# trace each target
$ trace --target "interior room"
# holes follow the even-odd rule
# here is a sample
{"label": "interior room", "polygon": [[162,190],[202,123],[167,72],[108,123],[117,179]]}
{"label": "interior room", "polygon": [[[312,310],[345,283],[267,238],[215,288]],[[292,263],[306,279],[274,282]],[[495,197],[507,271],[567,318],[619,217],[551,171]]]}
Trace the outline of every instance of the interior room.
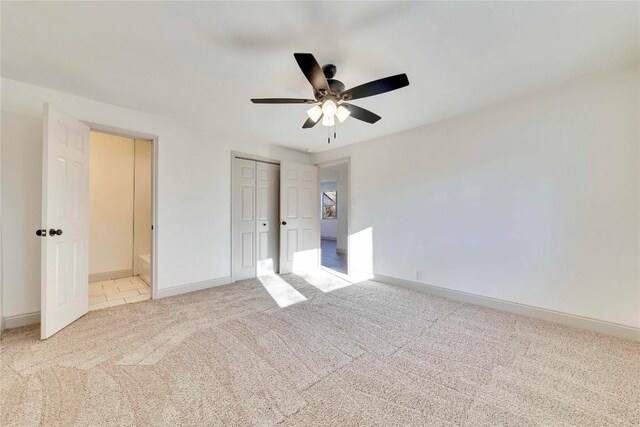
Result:
{"label": "interior room", "polygon": [[408,2],[79,2],[1,1],[0,10],[0,426],[195,426],[638,426],[640,394],[640,3],[620,1]]}
{"label": "interior room", "polygon": [[151,269],[152,171],[152,141],[92,131],[90,135],[89,224],[89,311],[122,304],[142,301],[151,298]]}

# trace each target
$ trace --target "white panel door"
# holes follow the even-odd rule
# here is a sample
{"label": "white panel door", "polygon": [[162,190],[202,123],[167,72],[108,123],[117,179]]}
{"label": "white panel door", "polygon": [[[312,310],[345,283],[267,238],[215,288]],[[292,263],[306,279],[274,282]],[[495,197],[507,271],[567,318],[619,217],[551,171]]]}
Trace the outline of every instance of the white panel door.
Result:
{"label": "white panel door", "polygon": [[257,162],[256,167],[257,184],[256,187],[257,194],[256,206],[257,216],[256,227],[257,271],[258,277],[279,272],[279,202],[278,198],[279,190],[279,165],[261,162]]}
{"label": "white panel door", "polygon": [[233,209],[234,221],[234,281],[256,277],[256,257],[255,248],[256,216],[255,195],[256,185],[256,162],[238,158],[234,160],[234,205]]}
{"label": "white panel door", "polygon": [[309,165],[286,162],[282,162],[280,172],[280,214],[281,218],[280,237],[280,274],[317,269],[319,265],[320,230],[318,198],[317,167]]}
{"label": "white panel door", "polygon": [[41,272],[42,279],[41,292],[41,338],[46,339],[88,312],[88,231],[89,203],[88,195],[89,175],[89,127],[46,104],[44,108],[43,139],[43,190],[42,197],[44,233],[42,237]]}

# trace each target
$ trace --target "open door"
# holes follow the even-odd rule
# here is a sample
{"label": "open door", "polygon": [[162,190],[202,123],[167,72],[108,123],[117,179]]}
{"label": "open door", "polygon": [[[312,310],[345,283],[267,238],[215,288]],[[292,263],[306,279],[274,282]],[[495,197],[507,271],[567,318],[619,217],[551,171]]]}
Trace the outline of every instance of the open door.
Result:
{"label": "open door", "polygon": [[281,221],[280,234],[280,274],[298,271],[312,270],[319,268],[320,227],[318,199],[317,166],[287,162],[282,162],[280,170],[280,204]]}
{"label": "open door", "polygon": [[41,251],[42,262],[41,267],[41,338],[46,339],[88,312],[88,229],[89,205],[88,194],[89,172],[89,127],[46,104],[44,108],[43,139],[43,158],[42,229],[37,231],[42,240]]}

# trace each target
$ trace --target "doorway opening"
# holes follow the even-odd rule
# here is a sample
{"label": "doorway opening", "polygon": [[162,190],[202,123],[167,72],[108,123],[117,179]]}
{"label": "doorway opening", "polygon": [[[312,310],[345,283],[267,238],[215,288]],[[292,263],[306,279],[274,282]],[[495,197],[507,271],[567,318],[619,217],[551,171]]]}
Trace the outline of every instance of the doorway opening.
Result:
{"label": "doorway opening", "polygon": [[349,164],[347,159],[337,162],[318,166],[319,190],[321,217],[321,266],[333,272],[348,275],[348,270],[349,202]]}
{"label": "doorway opening", "polygon": [[96,131],[90,131],[89,190],[89,311],[150,299],[152,286],[153,180],[153,141]]}

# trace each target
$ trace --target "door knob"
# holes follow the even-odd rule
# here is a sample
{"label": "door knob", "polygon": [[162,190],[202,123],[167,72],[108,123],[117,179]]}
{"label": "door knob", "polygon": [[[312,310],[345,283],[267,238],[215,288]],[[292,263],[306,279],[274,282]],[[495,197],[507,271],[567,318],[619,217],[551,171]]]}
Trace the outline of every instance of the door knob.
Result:
{"label": "door knob", "polygon": [[39,229],[36,231],[36,235],[40,237],[46,237],[47,231],[46,229]]}
{"label": "door knob", "polygon": [[286,221],[282,221],[282,225],[287,225],[287,222]]}
{"label": "door knob", "polygon": [[267,224],[265,223],[261,224],[264,226],[267,226]]}
{"label": "door knob", "polygon": [[52,228],[52,229],[49,230],[49,234],[50,236],[61,235],[63,234],[63,231],[60,229],[57,230]]}

